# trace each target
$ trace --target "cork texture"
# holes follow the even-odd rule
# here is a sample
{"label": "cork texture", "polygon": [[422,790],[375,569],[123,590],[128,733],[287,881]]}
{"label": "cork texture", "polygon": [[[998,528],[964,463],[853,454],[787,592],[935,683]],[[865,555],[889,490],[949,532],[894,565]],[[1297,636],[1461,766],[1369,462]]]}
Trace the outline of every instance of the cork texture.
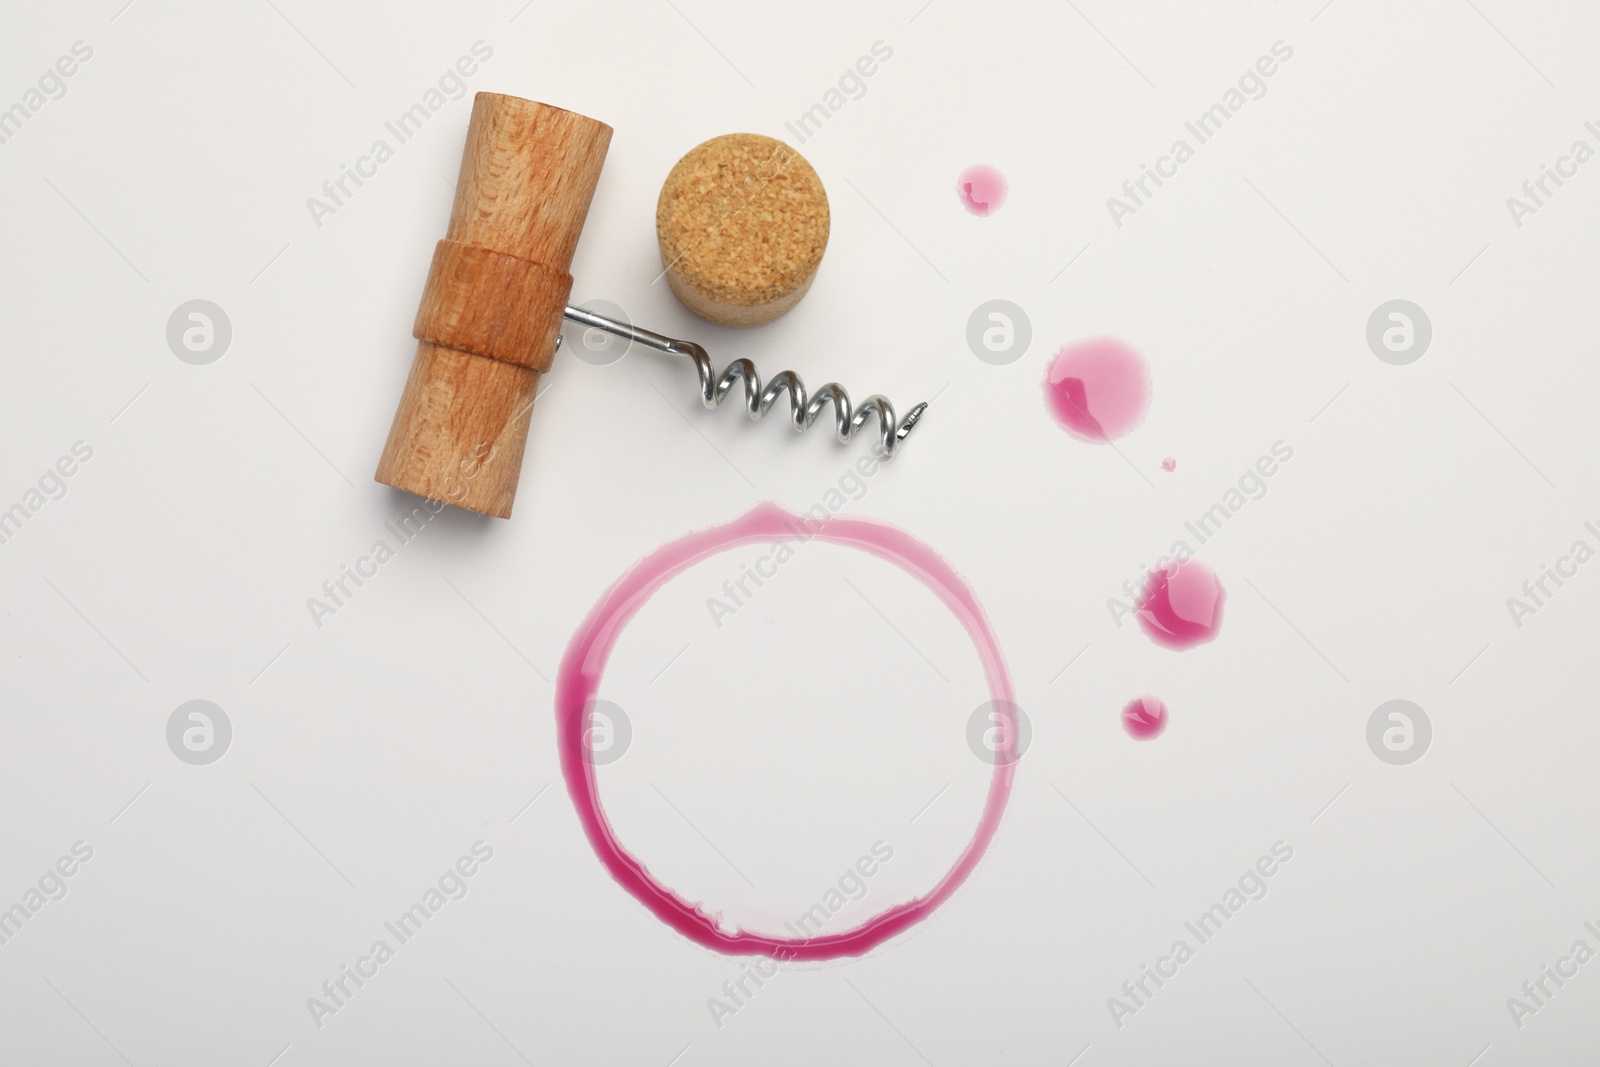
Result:
{"label": "cork texture", "polygon": [[662,263],[674,292],[692,310],[711,321],[734,326],[754,325],[776,318],[794,306],[809,287],[826,248],[831,218],[825,191],[815,171],[799,153],[782,142],[761,135],[742,133],[720,136],[700,144],[678,161],[663,184],[657,207],[657,227]]}

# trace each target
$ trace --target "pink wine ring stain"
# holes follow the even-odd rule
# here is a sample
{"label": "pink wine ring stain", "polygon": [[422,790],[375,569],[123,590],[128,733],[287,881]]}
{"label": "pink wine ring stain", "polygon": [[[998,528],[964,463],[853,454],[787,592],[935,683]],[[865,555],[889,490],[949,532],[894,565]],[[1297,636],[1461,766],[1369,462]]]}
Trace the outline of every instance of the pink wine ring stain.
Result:
{"label": "pink wine ring stain", "polygon": [[[659,548],[627,570],[603,596],[570,641],[558,677],[555,705],[561,765],[568,791],[592,848],[615,880],[662,921],[697,944],[728,954],[766,955],[787,960],[822,960],[863,954],[927,917],[955,892],[977,866],[997,830],[1012,787],[1016,760],[998,751],[983,812],[975,832],[953,866],[927,895],[890,907],[854,929],[808,938],[775,937],[748,931],[726,932],[711,915],[656,880],[639,860],[623,849],[601,806],[595,769],[583,750],[594,703],[606,663],[624,627],[656,591],[695,563],[736,546],[802,537],[860,549],[896,565],[928,587],[962,623],[980,656],[992,701],[1004,716],[1016,702],[999,646],[978,601],[966,583],[932,550],[903,531],[865,519],[834,517],[818,522],[803,519],[767,502],[730,523],[689,534]],[[1004,733],[1003,746],[1015,746],[1015,722]]]}

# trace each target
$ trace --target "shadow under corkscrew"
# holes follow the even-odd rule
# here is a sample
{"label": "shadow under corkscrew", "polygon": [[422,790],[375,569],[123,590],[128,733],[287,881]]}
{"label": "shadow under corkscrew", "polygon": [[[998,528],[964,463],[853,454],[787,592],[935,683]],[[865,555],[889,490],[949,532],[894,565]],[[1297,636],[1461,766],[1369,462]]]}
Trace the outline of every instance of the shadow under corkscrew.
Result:
{"label": "shadow under corkscrew", "polygon": [[701,396],[707,409],[719,407],[738,382],[743,381],[744,405],[750,419],[761,419],[785,391],[789,394],[791,423],[796,431],[806,430],[816,421],[825,405],[833,404],[838,441],[848,444],[873,414],[877,416],[884,456],[893,456],[926,411],[927,402],[918,403],[898,423],[892,403],[882,395],[869,396],[858,406],[853,406],[845,389],[837,383],[826,383],[809,396],[800,376],[787,370],[776,373],[764,387],[752,361],[742,358],[732,361],[718,377],[708,353],[695,342],[673,339],[569,305],[564,310],[565,319],[618,336],[664,353],[686,357],[694,362],[699,379]]}

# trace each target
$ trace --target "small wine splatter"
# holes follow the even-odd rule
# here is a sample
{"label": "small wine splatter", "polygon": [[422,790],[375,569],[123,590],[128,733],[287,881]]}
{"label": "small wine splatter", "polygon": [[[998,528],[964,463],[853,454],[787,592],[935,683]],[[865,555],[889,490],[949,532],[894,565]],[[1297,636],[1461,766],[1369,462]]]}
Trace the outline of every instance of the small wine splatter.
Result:
{"label": "small wine splatter", "polygon": [[793,514],[772,503],[763,503],[729,523],[684,535],[638,561],[604,594],[571,639],[560,667],[556,689],[557,743],[567,789],[589,843],[616,882],[667,925],[695,943],[725,954],[763,955],[782,960],[824,960],[861,955],[926,918],[959,888],[979,863],[996,832],[1012,788],[1016,760],[996,760],[982,816],[954,865],[928,894],[886,908],[858,927],[806,937],[777,937],[744,930],[729,932],[721,927],[716,913],[673,892],[621,845],[602,807],[594,761],[586,756],[595,699],[608,658],[629,619],[669,580],[711,555],[746,544],[814,540],[859,549],[902,568],[929,588],[961,623],[978,651],[996,713],[1013,716],[1008,736],[1015,737],[1014,692],[998,643],[972,590],[935,551],[898,529],[866,519],[832,516],[820,520]]}
{"label": "small wine splatter", "polygon": [[1174,471],[1176,466],[1176,459],[1170,456],[1163,459],[1161,463],[1162,471],[1170,472]]}
{"label": "small wine splatter", "polygon": [[957,192],[968,213],[986,218],[998,211],[1005,201],[1008,185],[1004,176],[996,168],[983,164],[967,167],[958,177]]}
{"label": "small wine splatter", "polygon": [[1133,349],[1119,340],[1104,338],[1065,345],[1050,362],[1045,383],[1046,396],[1056,419],[1074,436],[1087,441],[1104,442],[1127,434],[1141,423],[1149,406],[1149,377],[1144,359]]}
{"label": "small wine splatter", "polygon": [[1225,593],[1213,570],[1197,560],[1169,563],[1150,575],[1137,606],[1139,624],[1145,633],[1158,644],[1174,650],[1184,650],[1214,639],[1220,627]]}
{"label": "small wine splatter", "polygon": [[1123,727],[1129,736],[1137,740],[1151,740],[1163,733],[1168,723],[1168,710],[1164,702],[1154,696],[1144,695],[1133,699],[1124,708],[1122,712]]}

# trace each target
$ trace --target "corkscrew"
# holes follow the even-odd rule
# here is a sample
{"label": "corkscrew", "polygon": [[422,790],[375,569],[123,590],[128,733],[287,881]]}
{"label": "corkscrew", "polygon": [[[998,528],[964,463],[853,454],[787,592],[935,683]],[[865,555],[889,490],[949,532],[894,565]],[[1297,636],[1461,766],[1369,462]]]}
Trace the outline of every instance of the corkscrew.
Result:
{"label": "corkscrew", "polygon": [[[919,403],[900,420],[888,399],[874,394],[855,406],[843,387],[832,381],[809,393],[797,373],[782,370],[764,383],[750,359],[734,359],[719,374],[701,345],[660,335],[573,305],[570,268],[613,133],[607,124],[570,111],[510,96],[480,92],[475,98],[445,238],[436,244],[412,331],[418,345],[376,473],[376,481],[502,519],[511,515],[540,377],[552,367],[564,319],[694,363],[704,406],[716,409],[741,386],[747,415],[760,420],[787,394],[790,422],[798,432],[810,428],[831,404],[838,441],[850,442],[875,419],[884,457],[895,455],[928,407]],[[826,243],[829,214],[820,181],[805,161],[781,143],[754,135],[730,135],[707,142],[684,157],[665,182],[657,211],[657,234],[668,284],[686,307],[712,322],[747,327],[770,321],[794,306],[809,287]],[[707,187],[737,196],[730,206],[704,196]]]}
{"label": "corkscrew", "polygon": [[898,424],[892,403],[883,395],[871,395],[854,408],[844,387],[831,381],[809,396],[801,378],[791,370],[777,372],[764,387],[752,361],[742,358],[731,361],[719,377],[706,350],[696,343],[672,338],[602,316],[584,308],[567,305],[564,310],[565,319],[671,355],[687,357],[695,363],[703,404],[709,409],[718,408],[742,379],[745,407],[752,421],[763,418],[781,394],[788,392],[792,425],[797,432],[809,429],[830,402],[834,407],[837,441],[848,444],[872,416],[877,416],[884,457],[892,457],[926,411],[927,402],[917,403]]}

